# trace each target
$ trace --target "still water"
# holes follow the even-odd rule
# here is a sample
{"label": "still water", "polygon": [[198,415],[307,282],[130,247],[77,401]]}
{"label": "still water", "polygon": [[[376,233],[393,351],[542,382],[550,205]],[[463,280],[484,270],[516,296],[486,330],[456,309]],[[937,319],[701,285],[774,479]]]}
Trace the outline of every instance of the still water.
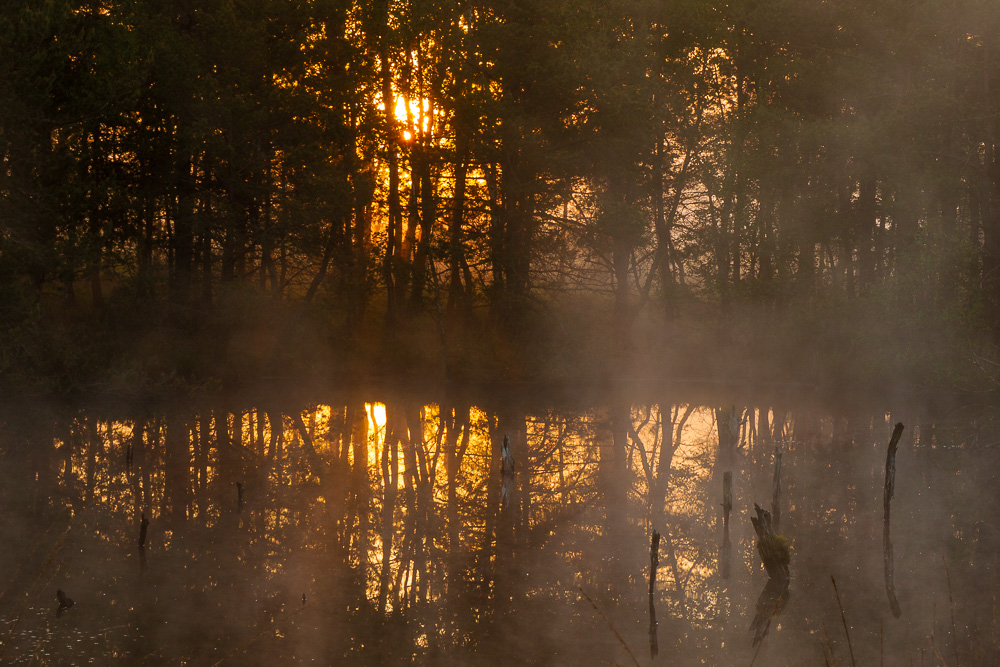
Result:
{"label": "still water", "polygon": [[[79,665],[475,664],[612,665],[927,665],[996,664],[1000,657],[1000,622],[996,617],[1000,436],[995,411],[979,407],[935,413],[907,408],[836,409],[802,401],[791,405],[611,398],[564,404],[377,395],[332,393],[315,403],[212,401],[118,409],[21,406],[0,414],[0,664]],[[760,643],[749,629],[767,582],[750,519],[755,502],[772,512],[790,549],[788,594],[765,616]],[[894,617],[886,592],[883,533],[886,448],[895,422],[906,424],[897,455],[891,518],[895,587],[902,615]],[[724,546],[724,473],[731,472],[730,546]],[[651,539],[658,532],[656,579],[650,599]],[[501,442],[509,437],[513,474],[501,464]],[[775,452],[781,453],[780,493],[774,494]]]}

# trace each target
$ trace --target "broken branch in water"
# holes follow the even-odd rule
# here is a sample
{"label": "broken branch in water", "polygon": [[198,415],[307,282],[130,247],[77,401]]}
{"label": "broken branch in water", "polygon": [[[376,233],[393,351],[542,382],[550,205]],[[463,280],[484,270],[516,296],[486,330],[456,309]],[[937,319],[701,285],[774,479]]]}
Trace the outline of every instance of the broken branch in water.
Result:
{"label": "broken branch in water", "polygon": [[308,606],[305,602],[305,594],[303,594],[303,605],[289,612],[267,625],[251,638],[217,661],[211,667],[218,667],[232,658],[243,653],[252,645],[281,623],[291,618],[305,610]]}
{"label": "broken branch in water", "polygon": [[759,644],[767,634],[772,618],[782,610],[788,598],[790,577],[789,572],[790,552],[786,539],[774,532],[771,513],[754,503],[755,516],[750,517],[758,537],[757,548],[769,578],[757,601],[755,615],[751,623],[750,630],[754,633],[753,645]]}
{"label": "broken branch in water", "polygon": [[75,605],[74,601],[66,595],[62,589],[57,589],[56,594],[59,605],[56,614],[57,618],[61,617],[66,610]]}
{"label": "broken branch in water", "polygon": [[146,572],[147,564],[145,549],[145,543],[149,522],[144,513],[142,513],[141,518],[139,535],[137,547],[140,561],[140,573]]}
{"label": "broken branch in water", "polygon": [[834,576],[831,573],[831,580],[834,590],[847,640],[851,659],[852,666],[856,667],[856,662],[845,613],[843,608]]}
{"label": "broken branch in water", "polygon": [[149,523],[143,512],[141,516],[140,528],[138,542],[138,547],[142,548],[144,547]]}
{"label": "broken branch in water", "polygon": [[773,489],[772,494],[772,503],[771,510],[773,518],[773,528],[776,533],[780,530],[780,520],[781,516],[780,507],[781,483],[781,470],[783,453],[780,447],[776,447],[774,455]]}
{"label": "broken branch in water", "polygon": [[787,580],[789,576],[790,551],[786,540],[783,536],[777,535],[774,529],[771,513],[754,503],[755,516],[750,517],[758,537],[757,548],[765,568],[770,578]]}
{"label": "broken branch in water", "polygon": [[583,596],[597,613],[604,619],[608,626],[619,642],[629,655],[636,667],[640,667],[637,660],[622,637],[611,622],[599,608],[582,587],[578,585],[578,589]]}
{"label": "broken branch in water", "polygon": [[649,596],[649,603],[650,619],[649,623],[650,651],[651,657],[655,657],[658,653],[657,624],[655,606],[655,588],[658,563],[658,552],[660,535],[655,529],[652,534],[650,550]]}
{"label": "broken branch in water", "polygon": [[732,549],[730,533],[730,517],[733,505],[732,492],[732,471],[726,471],[723,475],[723,541],[720,548],[719,561],[720,577],[725,580],[729,579],[731,571],[731,553]]}
{"label": "broken branch in water", "polygon": [[501,471],[502,481],[500,493],[501,508],[506,508],[509,504],[513,492],[515,473],[515,463],[511,451],[510,438],[505,434],[501,447]]}
{"label": "broken branch in water", "polygon": [[894,569],[893,548],[890,536],[890,508],[891,500],[894,494],[895,466],[895,457],[898,443],[904,428],[904,424],[900,422],[895,425],[888,447],[885,470],[884,495],[884,529],[883,536],[885,585],[892,612],[897,619],[901,616],[901,608],[896,595],[894,584]]}

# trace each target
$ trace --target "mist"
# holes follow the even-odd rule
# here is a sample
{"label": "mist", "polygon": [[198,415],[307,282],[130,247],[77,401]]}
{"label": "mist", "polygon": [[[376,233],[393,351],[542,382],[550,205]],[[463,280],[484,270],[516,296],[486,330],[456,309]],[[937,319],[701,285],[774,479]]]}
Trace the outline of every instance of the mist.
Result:
{"label": "mist", "polygon": [[1000,658],[995,612],[997,421],[1000,410],[1000,114],[1000,8],[984,2],[645,2],[463,2],[53,0],[0,7],[0,495],[0,664],[257,664],[995,664]]}
{"label": "mist", "polygon": [[[691,403],[601,401],[590,404],[419,402],[411,395],[370,402],[356,394],[337,394],[338,402],[275,407],[175,405],[128,416],[97,409],[4,411],[3,571],[10,573],[1,599],[4,663],[260,664],[417,662],[423,664],[793,664],[900,663],[991,664],[1000,654],[991,611],[994,605],[997,541],[993,523],[996,412],[959,409],[936,415],[914,407],[895,413],[859,409],[831,412],[795,400],[717,409]],[[756,644],[750,628],[768,581],[750,519],[754,502],[768,510],[789,550],[787,592]],[[891,522],[898,619],[887,596],[883,564],[883,485],[888,439],[897,418],[905,424],[897,455]],[[649,544],[654,529],[660,536],[653,599],[657,654],[650,654]],[[500,442],[507,435],[515,464],[509,488],[500,462]],[[723,538],[723,472],[731,478],[732,515]],[[774,460],[781,451],[780,492],[774,505]],[[68,609],[59,604],[57,589],[74,601]]]}

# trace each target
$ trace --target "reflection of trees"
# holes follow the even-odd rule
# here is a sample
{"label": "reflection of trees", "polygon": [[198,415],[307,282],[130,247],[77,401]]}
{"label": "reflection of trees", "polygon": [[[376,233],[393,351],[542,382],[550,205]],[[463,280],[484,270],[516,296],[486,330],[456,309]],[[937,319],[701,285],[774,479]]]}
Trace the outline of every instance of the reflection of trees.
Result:
{"label": "reflection of trees", "polygon": [[[661,555],[665,559],[656,598],[661,655],[677,657],[692,647],[710,653],[724,641],[738,652],[751,638],[745,632],[761,583],[741,504],[760,489],[768,489],[770,439],[795,434],[784,443],[787,505],[781,528],[793,543],[796,580],[781,623],[805,634],[822,627],[829,591],[814,587],[808,575],[835,569],[849,613],[877,628],[877,612],[858,610],[868,570],[881,577],[880,552],[873,555],[863,545],[844,546],[867,531],[865,483],[878,480],[879,465],[864,458],[865,440],[881,441],[883,419],[818,420],[748,409],[735,472],[733,578],[723,587],[716,568],[715,506],[721,493],[712,476],[718,452],[713,411],[689,404],[616,404],[610,410],[486,410],[463,402],[424,405],[389,399],[384,406],[358,401],[300,409],[273,405],[247,410],[223,403],[203,410],[174,406],[115,419],[85,411],[61,419],[42,413],[6,420],[0,462],[10,478],[26,480],[17,492],[1,491],[7,517],[35,517],[36,525],[49,527],[45,541],[69,527],[44,576],[49,608],[52,589],[62,588],[79,603],[63,619],[76,619],[96,634],[103,626],[121,625],[100,650],[171,665],[224,643],[235,651],[275,624],[242,655],[261,662],[311,656],[319,660],[432,660],[446,654],[507,664],[559,652],[568,662],[613,662],[620,647],[576,587],[581,585],[622,636],[636,650],[646,641],[648,535],[653,527],[662,534]],[[517,463],[516,488],[508,507],[500,507],[499,443],[509,434]],[[28,546],[0,555],[0,564],[15,572],[45,530],[8,518],[6,532],[20,531]],[[140,576],[134,549],[139,515],[149,517],[148,568]],[[899,522],[914,500],[905,465],[900,468]],[[900,593],[915,616],[934,605],[916,598],[901,574]],[[915,538],[900,530],[899,560],[912,568]],[[777,650],[785,640],[772,628],[762,651]],[[236,481],[245,488],[243,513],[237,514]],[[27,585],[34,572],[15,576],[12,591]],[[1,597],[0,614],[16,613]],[[953,566],[955,582],[971,580]]]}

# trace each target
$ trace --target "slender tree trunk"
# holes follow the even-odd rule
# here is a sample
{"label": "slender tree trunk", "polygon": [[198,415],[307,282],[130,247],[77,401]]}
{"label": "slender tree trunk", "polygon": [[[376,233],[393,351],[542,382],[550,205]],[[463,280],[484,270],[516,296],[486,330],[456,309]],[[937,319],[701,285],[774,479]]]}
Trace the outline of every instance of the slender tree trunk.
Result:
{"label": "slender tree trunk", "polygon": [[352,493],[357,521],[356,541],[358,558],[358,579],[365,587],[367,580],[367,571],[370,546],[369,523],[370,497],[371,493],[368,472],[369,459],[368,438],[368,417],[363,403],[348,408],[348,420],[351,425],[351,438],[353,463],[351,474]]}
{"label": "slender tree trunk", "polygon": [[[177,191],[172,235],[173,247],[173,269],[171,273],[170,294],[172,303],[179,305],[187,304],[189,298],[194,256],[194,225],[195,191],[192,160],[190,156],[181,155],[176,166]],[[178,132],[187,132],[179,127]]]}
{"label": "slender tree trunk", "polygon": [[455,165],[455,189],[450,228],[449,273],[450,279],[448,301],[448,309],[451,313],[467,302],[466,295],[462,285],[462,261],[464,253],[462,241],[466,182],[467,164],[464,159],[459,159]]}
{"label": "slender tree trunk", "polygon": [[434,220],[437,214],[437,205],[434,186],[431,176],[429,160],[424,160],[420,178],[421,198],[420,235],[412,268],[413,272],[411,298],[411,304],[415,309],[421,305],[425,291],[428,263],[433,260],[430,255],[431,241],[434,225]]}
{"label": "slender tree trunk", "polygon": [[400,204],[399,169],[397,151],[397,126],[395,116],[392,76],[389,60],[388,31],[389,13],[389,4],[386,0],[384,35],[380,47],[379,57],[381,72],[381,87],[386,135],[385,145],[388,173],[387,207],[388,211],[386,248],[383,255],[382,275],[385,283],[387,296],[386,325],[391,328],[395,326],[397,318],[396,307],[396,268],[401,220]]}
{"label": "slender tree trunk", "polygon": [[387,409],[386,431],[382,451],[381,462],[383,491],[381,536],[382,552],[377,605],[380,617],[385,615],[389,593],[389,578],[393,552],[394,518],[398,484],[398,436],[394,431],[392,422],[388,418],[388,407]]}

